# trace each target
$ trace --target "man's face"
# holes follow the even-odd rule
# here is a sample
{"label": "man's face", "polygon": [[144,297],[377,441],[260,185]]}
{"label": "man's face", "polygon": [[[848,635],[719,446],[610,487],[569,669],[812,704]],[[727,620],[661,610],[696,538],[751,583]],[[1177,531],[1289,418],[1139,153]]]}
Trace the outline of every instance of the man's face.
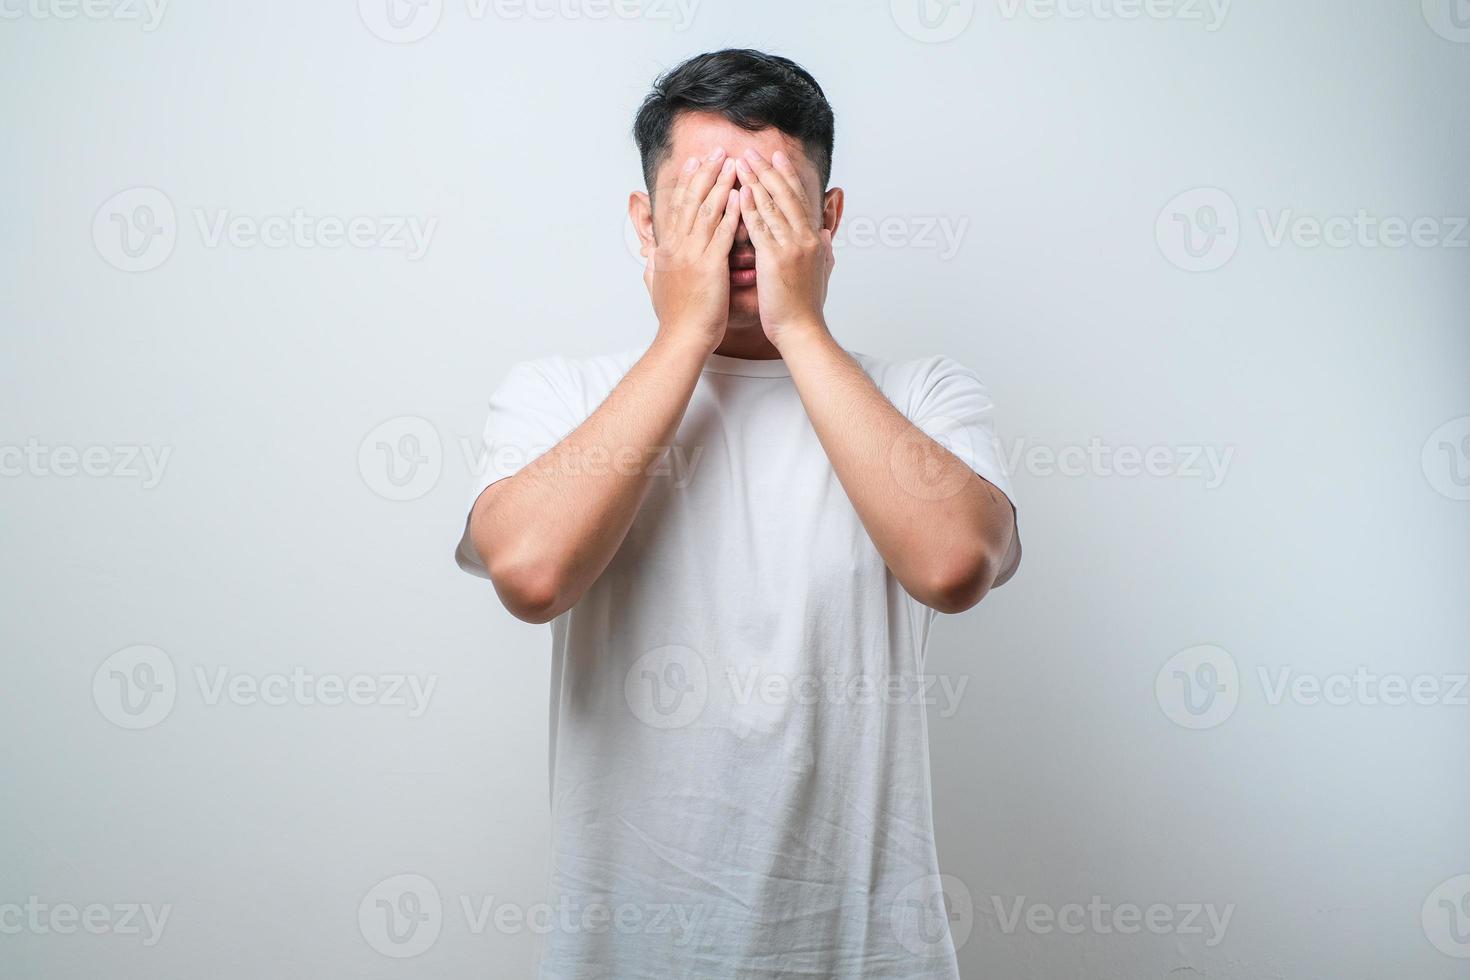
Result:
{"label": "man's face", "polygon": [[[772,127],[750,132],[716,114],[685,112],[677,116],[672,129],[671,150],[659,169],[649,207],[649,195],[635,192],[629,210],[641,240],[645,257],[657,241],[658,231],[664,221],[670,195],[685,161],[692,157],[703,160],[715,147],[722,147],[730,158],[741,157],[752,147],[768,160],[779,149],[790,157],[807,186],[808,200],[822,203],[820,212],[814,203],[811,218],[835,231],[840,214],[841,190],[834,190],[822,195],[819,174],[805,154],[803,144]],[[730,255],[731,280],[728,329],[734,331],[759,330],[758,287],[754,276],[755,252],[743,220],[737,229]],[[736,188],[742,184],[737,175]]]}

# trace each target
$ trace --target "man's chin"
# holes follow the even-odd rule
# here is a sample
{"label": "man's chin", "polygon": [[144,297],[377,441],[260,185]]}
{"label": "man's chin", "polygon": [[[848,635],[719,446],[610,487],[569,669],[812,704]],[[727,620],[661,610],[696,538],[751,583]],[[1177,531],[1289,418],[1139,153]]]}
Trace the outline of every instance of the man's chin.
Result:
{"label": "man's chin", "polygon": [[[727,329],[735,331],[760,330],[761,326],[758,303],[754,287],[747,290],[732,290],[727,319]],[[748,296],[740,294],[748,292]]]}

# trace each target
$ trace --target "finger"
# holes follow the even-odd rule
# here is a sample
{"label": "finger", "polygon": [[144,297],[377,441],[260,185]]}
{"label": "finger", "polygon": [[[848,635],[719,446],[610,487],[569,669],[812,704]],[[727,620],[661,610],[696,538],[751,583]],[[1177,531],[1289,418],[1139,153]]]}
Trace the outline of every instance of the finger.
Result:
{"label": "finger", "polygon": [[686,208],[685,203],[686,191],[690,178],[698,169],[700,162],[698,157],[690,157],[681,167],[674,184],[668,193],[668,201],[665,213],[667,224],[665,240],[676,240]]}
{"label": "finger", "polygon": [[714,229],[707,252],[727,257],[733,246],[734,240],[741,217],[741,194],[732,188],[726,188],[725,208],[720,222]]}
{"label": "finger", "polygon": [[765,214],[760,210],[755,194],[755,185],[747,182],[739,192],[741,212],[745,225],[752,241],[758,251],[773,248],[777,243],[768,224]]}
{"label": "finger", "polygon": [[777,150],[772,156],[773,170],[782,177],[791,189],[800,207],[800,215],[803,225],[817,230],[821,225],[814,224],[812,200],[806,183],[790,158],[785,152]]}
{"label": "finger", "polygon": [[792,234],[786,223],[786,218],[761,182],[759,173],[741,159],[741,181],[745,186],[745,190],[741,192],[741,198],[745,198],[745,192],[750,192],[750,197],[767,230],[767,235],[777,244],[784,244]]}
{"label": "finger", "polygon": [[788,154],[778,149],[772,154],[771,161],[772,168],[784,178],[791,187],[799,200],[806,204],[810,204],[810,196],[806,183]]}
{"label": "finger", "polygon": [[[753,148],[747,150],[744,160],[754,170],[759,189],[764,191],[771,202],[769,209],[776,213],[768,215],[768,221],[783,241],[795,239],[800,231],[812,232],[811,220],[785,178]],[[765,202],[758,196],[764,210],[768,208]]]}
{"label": "finger", "polygon": [[701,236],[701,240],[707,242],[722,222],[727,208],[729,196],[734,184],[736,171],[734,161],[726,156],[714,184],[705,196],[699,209],[693,231]]}
{"label": "finger", "polygon": [[689,178],[685,191],[680,223],[675,227],[678,234],[687,235],[700,220],[702,207],[712,187],[720,175],[722,163],[727,155],[722,147],[716,147],[709,152]]}

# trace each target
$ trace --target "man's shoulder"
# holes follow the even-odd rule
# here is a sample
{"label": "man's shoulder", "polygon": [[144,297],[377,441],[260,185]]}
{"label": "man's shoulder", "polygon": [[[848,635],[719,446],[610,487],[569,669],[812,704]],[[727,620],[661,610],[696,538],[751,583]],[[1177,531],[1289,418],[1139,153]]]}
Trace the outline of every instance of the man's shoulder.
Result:
{"label": "man's shoulder", "polygon": [[511,365],[507,373],[507,378],[544,386],[564,395],[604,395],[612,390],[642,354],[642,348],[616,352],[581,356],[557,354],[542,355],[517,362]]}
{"label": "man's shoulder", "polygon": [[978,377],[973,370],[950,356],[937,354],[901,359],[879,358],[856,352],[850,352],[874,383],[889,399],[897,404],[912,397],[919,397],[939,384],[952,378],[978,383]]}

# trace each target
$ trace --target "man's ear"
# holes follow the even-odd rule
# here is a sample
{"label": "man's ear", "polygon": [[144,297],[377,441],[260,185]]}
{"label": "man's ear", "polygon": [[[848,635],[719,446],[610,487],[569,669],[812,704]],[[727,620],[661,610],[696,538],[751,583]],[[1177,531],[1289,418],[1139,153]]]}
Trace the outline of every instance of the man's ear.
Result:
{"label": "man's ear", "polygon": [[631,192],[628,203],[628,216],[640,240],[641,246],[640,254],[646,259],[655,245],[652,204],[649,195],[645,192]]}
{"label": "man's ear", "polygon": [[845,199],[844,191],[840,188],[833,188],[825,192],[822,213],[822,226],[835,235],[843,214]]}

